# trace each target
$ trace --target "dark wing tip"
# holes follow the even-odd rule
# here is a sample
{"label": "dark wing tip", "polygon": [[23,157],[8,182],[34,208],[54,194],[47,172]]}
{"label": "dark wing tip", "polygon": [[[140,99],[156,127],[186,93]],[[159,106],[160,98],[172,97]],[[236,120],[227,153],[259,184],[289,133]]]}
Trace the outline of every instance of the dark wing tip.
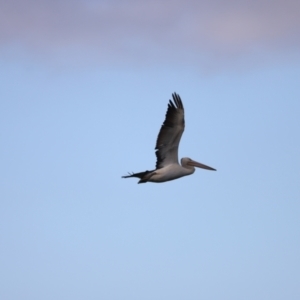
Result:
{"label": "dark wing tip", "polygon": [[[173,101],[173,103],[170,99],[170,103],[172,103],[174,107],[175,108],[184,110],[184,109],[181,98],[175,91],[172,95]],[[176,106],[174,104],[175,102]]]}
{"label": "dark wing tip", "polygon": [[134,176],[134,172],[130,172],[132,173],[128,172],[128,175],[125,175],[120,178],[128,178],[132,177],[133,174]]}
{"label": "dark wing tip", "polygon": [[[173,127],[174,125],[175,119],[178,114],[183,113],[182,121],[184,125],[184,110],[182,102],[180,96],[176,93],[175,92],[172,94],[173,100],[169,100],[168,107],[166,114],[165,120],[163,124],[163,126],[169,127]],[[154,149],[157,149],[157,145],[156,148]]]}

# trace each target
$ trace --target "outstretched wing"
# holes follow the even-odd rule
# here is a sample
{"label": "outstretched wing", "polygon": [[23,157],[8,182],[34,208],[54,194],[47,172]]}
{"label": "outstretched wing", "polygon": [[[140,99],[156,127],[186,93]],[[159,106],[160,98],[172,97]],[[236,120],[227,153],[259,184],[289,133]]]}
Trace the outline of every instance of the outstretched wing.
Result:
{"label": "outstretched wing", "polygon": [[181,99],[179,95],[175,93],[172,94],[173,102],[171,99],[169,102],[165,120],[161,128],[158,136],[155,149],[156,149],[156,155],[157,159],[156,166],[157,169],[173,163],[178,163],[178,149],[181,137],[183,133],[185,125],[184,116],[184,108]]}

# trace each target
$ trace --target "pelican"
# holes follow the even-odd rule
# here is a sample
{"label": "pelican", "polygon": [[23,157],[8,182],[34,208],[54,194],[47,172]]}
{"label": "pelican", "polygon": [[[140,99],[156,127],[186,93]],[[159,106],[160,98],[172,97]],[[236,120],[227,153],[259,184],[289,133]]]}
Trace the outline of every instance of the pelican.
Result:
{"label": "pelican", "polygon": [[157,158],[155,170],[141,172],[139,173],[130,173],[126,176],[122,176],[122,178],[130,178],[135,177],[140,179],[138,183],[143,183],[150,182],[159,183],[177,179],[181,177],[193,174],[195,171],[195,167],[201,168],[203,169],[217,171],[215,169],[186,157],[181,159],[181,166],[178,162],[178,149],[181,137],[183,133],[185,125],[184,116],[184,108],[180,96],[174,92],[172,95],[173,101],[169,99],[168,107],[164,123],[162,125],[156,141],[155,153]]}

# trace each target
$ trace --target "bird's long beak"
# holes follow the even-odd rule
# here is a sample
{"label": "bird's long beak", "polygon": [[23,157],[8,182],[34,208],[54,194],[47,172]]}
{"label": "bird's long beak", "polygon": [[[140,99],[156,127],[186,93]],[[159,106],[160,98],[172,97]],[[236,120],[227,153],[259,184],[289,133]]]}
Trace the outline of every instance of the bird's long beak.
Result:
{"label": "bird's long beak", "polygon": [[201,163],[191,160],[192,161],[190,161],[186,164],[193,166],[204,169],[208,170],[212,170],[216,171],[217,170]]}

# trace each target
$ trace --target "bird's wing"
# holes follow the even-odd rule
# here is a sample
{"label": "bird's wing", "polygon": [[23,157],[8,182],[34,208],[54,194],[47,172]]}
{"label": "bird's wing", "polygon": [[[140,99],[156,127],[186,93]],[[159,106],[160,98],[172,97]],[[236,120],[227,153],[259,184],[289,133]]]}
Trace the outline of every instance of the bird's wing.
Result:
{"label": "bird's wing", "polygon": [[178,163],[178,149],[181,137],[183,133],[185,125],[184,116],[184,108],[181,99],[179,95],[175,93],[172,94],[173,102],[171,99],[169,102],[165,120],[162,126],[158,135],[155,150],[156,148],[156,158],[157,156],[156,168],[158,169],[170,164],[174,163]]}

